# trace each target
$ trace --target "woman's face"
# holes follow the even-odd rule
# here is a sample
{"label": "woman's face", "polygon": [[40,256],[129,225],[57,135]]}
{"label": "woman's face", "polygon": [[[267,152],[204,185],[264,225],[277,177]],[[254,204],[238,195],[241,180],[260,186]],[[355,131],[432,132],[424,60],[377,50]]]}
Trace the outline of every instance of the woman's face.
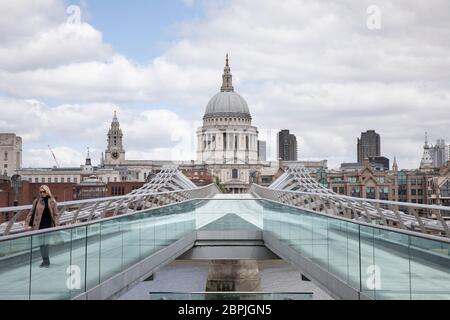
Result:
{"label": "woman's face", "polygon": [[47,196],[47,192],[43,189],[41,187],[40,191],[40,195],[43,199],[44,198]]}

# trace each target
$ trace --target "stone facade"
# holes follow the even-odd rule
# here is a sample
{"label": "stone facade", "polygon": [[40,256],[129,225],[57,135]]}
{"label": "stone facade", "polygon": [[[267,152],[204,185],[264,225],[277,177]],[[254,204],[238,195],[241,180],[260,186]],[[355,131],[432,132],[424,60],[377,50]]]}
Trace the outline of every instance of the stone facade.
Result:
{"label": "stone facade", "polygon": [[259,272],[258,262],[255,260],[212,260],[209,265],[208,276],[205,291],[210,292],[239,291],[237,292],[251,292],[260,290],[261,278]]}
{"label": "stone facade", "polygon": [[15,171],[20,169],[22,165],[22,138],[11,133],[0,133],[0,174],[5,176],[10,177],[17,173]]}
{"label": "stone facade", "polygon": [[326,180],[327,186],[335,192],[343,195],[375,199],[425,204],[431,204],[450,205],[450,161],[442,169],[426,170],[399,170],[396,161],[392,170],[388,171],[380,171],[374,169],[367,159],[363,162],[363,168],[359,170],[332,170],[327,173]]}
{"label": "stone facade", "polygon": [[446,162],[446,166],[442,167],[439,171],[439,175],[433,177],[429,180],[428,195],[429,203],[439,205],[450,206],[450,160]]}
{"label": "stone facade", "polygon": [[250,183],[256,178],[256,173],[262,166],[258,160],[258,129],[252,125],[252,120],[247,103],[239,94],[235,92],[232,83],[232,76],[227,55],[222,81],[221,91],[210,99],[203,120],[203,126],[197,129],[197,163],[206,165],[210,172],[227,191],[235,193],[245,193]]}
{"label": "stone facade", "polygon": [[[163,166],[170,165],[178,166],[194,183],[200,186],[215,182],[219,184],[224,192],[237,193],[246,193],[251,183],[261,181],[273,181],[274,176],[269,177],[267,172],[278,171],[278,161],[264,161],[258,158],[258,129],[252,125],[252,118],[247,103],[244,98],[234,91],[231,70],[227,56],[220,92],[213,96],[207,105],[202,125],[197,131],[197,159],[188,161],[170,161],[132,160],[126,159],[125,148],[123,140],[124,135],[121,129],[117,115],[115,111],[107,137],[107,147],[99,166],[92,166],[88,155],[86,164],[79,167],[69,168],[39,168],[21,169],[17,171],[24,181],[31,183],[44,184],[70,183],[79,184],[93,176],[101,182],[108,185],[123,182],[135,182],[144,183],[161,170]],[[326,169],[326,161],[296,162],[317,168]],[[122,193],[121,189],[115,189],[114,193]]]}
{"label": "stone facade", "polygon": [[107,165],[117,165],[125,160],[125,151],[123,147],[123,135],[117,116],[116,112],[114,112],[114,116],[108,134],[108,145],[107,149],[105,153],[105,159],[102,159],[102,162]]}

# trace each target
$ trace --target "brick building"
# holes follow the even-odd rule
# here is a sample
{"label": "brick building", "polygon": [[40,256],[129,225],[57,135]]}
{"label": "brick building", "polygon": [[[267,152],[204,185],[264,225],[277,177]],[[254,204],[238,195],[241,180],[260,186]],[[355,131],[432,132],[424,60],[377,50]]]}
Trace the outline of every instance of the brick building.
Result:
{"label": "brick building", "polygon": [[375,170],[366,158],[361,169],[357,170],[349,170],[329,171],[326,178],[327,186],[335,192],[343,195],[375,199],[425,204],[429,204],[450,205],[450,160],[446,165],[440,169],[428,170],[398,170],[395,163],[393,170],[389,171],[383,171]]}

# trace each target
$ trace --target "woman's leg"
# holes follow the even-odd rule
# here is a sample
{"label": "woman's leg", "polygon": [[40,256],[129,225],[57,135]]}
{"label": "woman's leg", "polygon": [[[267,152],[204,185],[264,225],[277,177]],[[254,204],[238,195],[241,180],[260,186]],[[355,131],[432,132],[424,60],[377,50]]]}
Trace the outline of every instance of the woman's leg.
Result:
{"label": "woman's leg", "polygon": [[49,255],[49,249],[48,245],[45,244],[40,246],[40,250],[43,262],[44,265],[48,265],[50,264]]}

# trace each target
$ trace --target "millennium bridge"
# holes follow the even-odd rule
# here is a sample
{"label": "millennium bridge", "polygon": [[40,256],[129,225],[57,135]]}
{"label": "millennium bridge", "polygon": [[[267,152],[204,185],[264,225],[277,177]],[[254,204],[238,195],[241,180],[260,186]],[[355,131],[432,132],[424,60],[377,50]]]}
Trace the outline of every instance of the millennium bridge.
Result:
{"label": "millennium bridge", "polygon": [[[0,299],[111,299],[116,298],[176,259],[231,260],[259,260],[277,257],[289,262],[315,284],[336,299],[450,299],[450,207],[358,198],[338,195],[315,181],[303,166],[292,166],[268,188],[252,184],[247,195],[222,194],[216,184],[198,188],[174,166],[167,166],[143,187],[123,196],[59,203],[60,226],[40,231],[25,230],[24,221],[32,206],[1,208],[0,214],[13,214],[11,219],[0,227]],[[40,250],[41,245],[49,245],[52,263],[49,269],[39,267],[41,261]]]}

